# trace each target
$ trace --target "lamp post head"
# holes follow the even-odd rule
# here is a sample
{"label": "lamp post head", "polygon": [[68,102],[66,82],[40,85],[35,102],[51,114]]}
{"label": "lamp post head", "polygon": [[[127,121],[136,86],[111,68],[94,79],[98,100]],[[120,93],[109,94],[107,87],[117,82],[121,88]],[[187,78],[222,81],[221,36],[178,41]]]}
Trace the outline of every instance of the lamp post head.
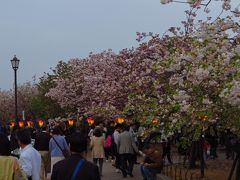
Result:
{"label": "lamp post head", "polygon": [[15,71],[16,70],[18,69],[20,60],[16,57],[16,55],[13,56],[15,57],[11,60],[12,67]]}

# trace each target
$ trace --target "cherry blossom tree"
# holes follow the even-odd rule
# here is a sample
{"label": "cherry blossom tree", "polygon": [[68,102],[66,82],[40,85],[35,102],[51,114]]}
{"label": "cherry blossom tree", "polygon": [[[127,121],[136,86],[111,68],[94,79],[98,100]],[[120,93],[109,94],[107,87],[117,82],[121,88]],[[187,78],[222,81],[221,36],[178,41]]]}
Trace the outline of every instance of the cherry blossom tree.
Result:
{"label": "cherry blossom tree", "polygon": [[[22,111],[24,111],[26,116],[27,117],[32,118],[32,111],[31,102],[38,92],[35,85],[34,85],[29,82],[23,84],[18,86],[18,115],[20,119],[22,116]],[[0,114],[0,118],[3,122],[7,122],[10,120],[14,120],[14,111],[15,113],[14,104],[14,92],[13,90],[9,90],[7,91],[0,91],[0,108],[1,106]]]}
{"label": "cherry blossom tree", "polygon": [[[196,20],[197,13],[202,9],[204,13],[209,13],[209,5],[212,1],[195,1],[184,1],[190,5],[190,9],[186,11],[187,20],[182,22],[183,27],[172,27],[162,36],[151,33],[137,33],[139,43],[139,47],[135,48],[121,50],[118,54],[114,53],[110,50],[97,54],[90,54],[86,59],[73,59],[66,63],[69,69],[67,76],[63,77],[59,76],[54,79],[56,86],[49,90],[47,95],[58,102],[62,108],[69,108],[74,113],[87,115],[102,114],[107,118],[111,118],[115,114],[130,115],[135,119],[143,124],[151,124],[151,119],[159,119],[158,128],[160,125],[170,130],[181,127],[182,125],[190,124],[194,127],[205,128],[213,122],[217,121],[225,126],[230,126],[236,133],[240,132],[236,117],[232,119],[226,124],[224,118],[230,108],[224,108],[230,106],[239,111],[239,26],[237,19],[239,14],[237,9],[231,9],[231,1],[223,1],[222,11],[227,12],[226,17],[221,17],[222,13],[214,19],[207,17],[206,20]],[[196,131],[195,139],[199,137],[199,131]],[[162,1],[162,3],[176,2],[174,1]]]}

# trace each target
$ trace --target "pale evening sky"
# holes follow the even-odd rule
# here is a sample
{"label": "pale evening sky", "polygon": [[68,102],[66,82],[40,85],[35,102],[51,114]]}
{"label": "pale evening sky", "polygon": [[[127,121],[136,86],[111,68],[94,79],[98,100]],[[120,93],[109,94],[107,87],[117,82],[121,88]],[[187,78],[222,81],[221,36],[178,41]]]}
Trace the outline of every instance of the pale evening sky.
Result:
{"label": "pale evening sky", "polygon": [[13,88],[14,75],[10,62],[15,53],[21,61],[18,73],[18,83],[23,83],[27,81],[32,81],[32,76],[40,77],[45,72],[49,72],[51,67],[55,67],[59,60],[67,61],[71,58],[82,57],[88,56],[89,52],[100,52],[109,48],[117,52],[121,49],[137,46],[136,37],[136,32],[151,32],[162,33],[172,26],[179,26],[181,21],[185,19],[184,11],[187,5],[179,4],[161,5],[159,0],[20,0],[12,0],[10,1],[0,1],[0,89],[8,89]]}

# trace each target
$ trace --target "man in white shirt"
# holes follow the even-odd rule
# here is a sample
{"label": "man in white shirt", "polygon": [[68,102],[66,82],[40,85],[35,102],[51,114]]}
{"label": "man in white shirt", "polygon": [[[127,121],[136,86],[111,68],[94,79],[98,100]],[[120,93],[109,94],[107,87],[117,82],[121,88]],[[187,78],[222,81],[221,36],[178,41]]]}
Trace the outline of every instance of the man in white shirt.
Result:
{"label": "man in white shirt", "polygon": [[31,143],[31,139],[30,132],[26,129],[22,129],[17,132],[17,137],[18,143],[21,149],[20,150],[20,158],[19,160],[21,165],[29,180],[39,180],[40,178],[41,159],[41,155],[40,154],[37,150],[32,147]]}

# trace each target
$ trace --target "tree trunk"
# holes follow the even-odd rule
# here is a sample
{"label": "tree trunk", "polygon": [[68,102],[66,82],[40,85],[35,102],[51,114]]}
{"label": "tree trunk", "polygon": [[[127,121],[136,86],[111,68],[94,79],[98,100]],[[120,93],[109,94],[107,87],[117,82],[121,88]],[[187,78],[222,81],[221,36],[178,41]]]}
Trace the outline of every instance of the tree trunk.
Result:
{"label": "tree trunk", "polygon": [[189,166],[191,169],[194,168],[196,168],[196,161],[198,157],[198,153],[199,149],[198,147],[199,141],[193,141],[191,147],[190,153],[190,157],[189,164],[190,162]]}
{"label": "tree trunk", "polygon": [[204,151],[203,150],[204,140],[202,136],[200,139],[200,155],[199,153],[200,157],[200,165],[201,177],[204,177],[204,170],[205,166],[204,155]]}

